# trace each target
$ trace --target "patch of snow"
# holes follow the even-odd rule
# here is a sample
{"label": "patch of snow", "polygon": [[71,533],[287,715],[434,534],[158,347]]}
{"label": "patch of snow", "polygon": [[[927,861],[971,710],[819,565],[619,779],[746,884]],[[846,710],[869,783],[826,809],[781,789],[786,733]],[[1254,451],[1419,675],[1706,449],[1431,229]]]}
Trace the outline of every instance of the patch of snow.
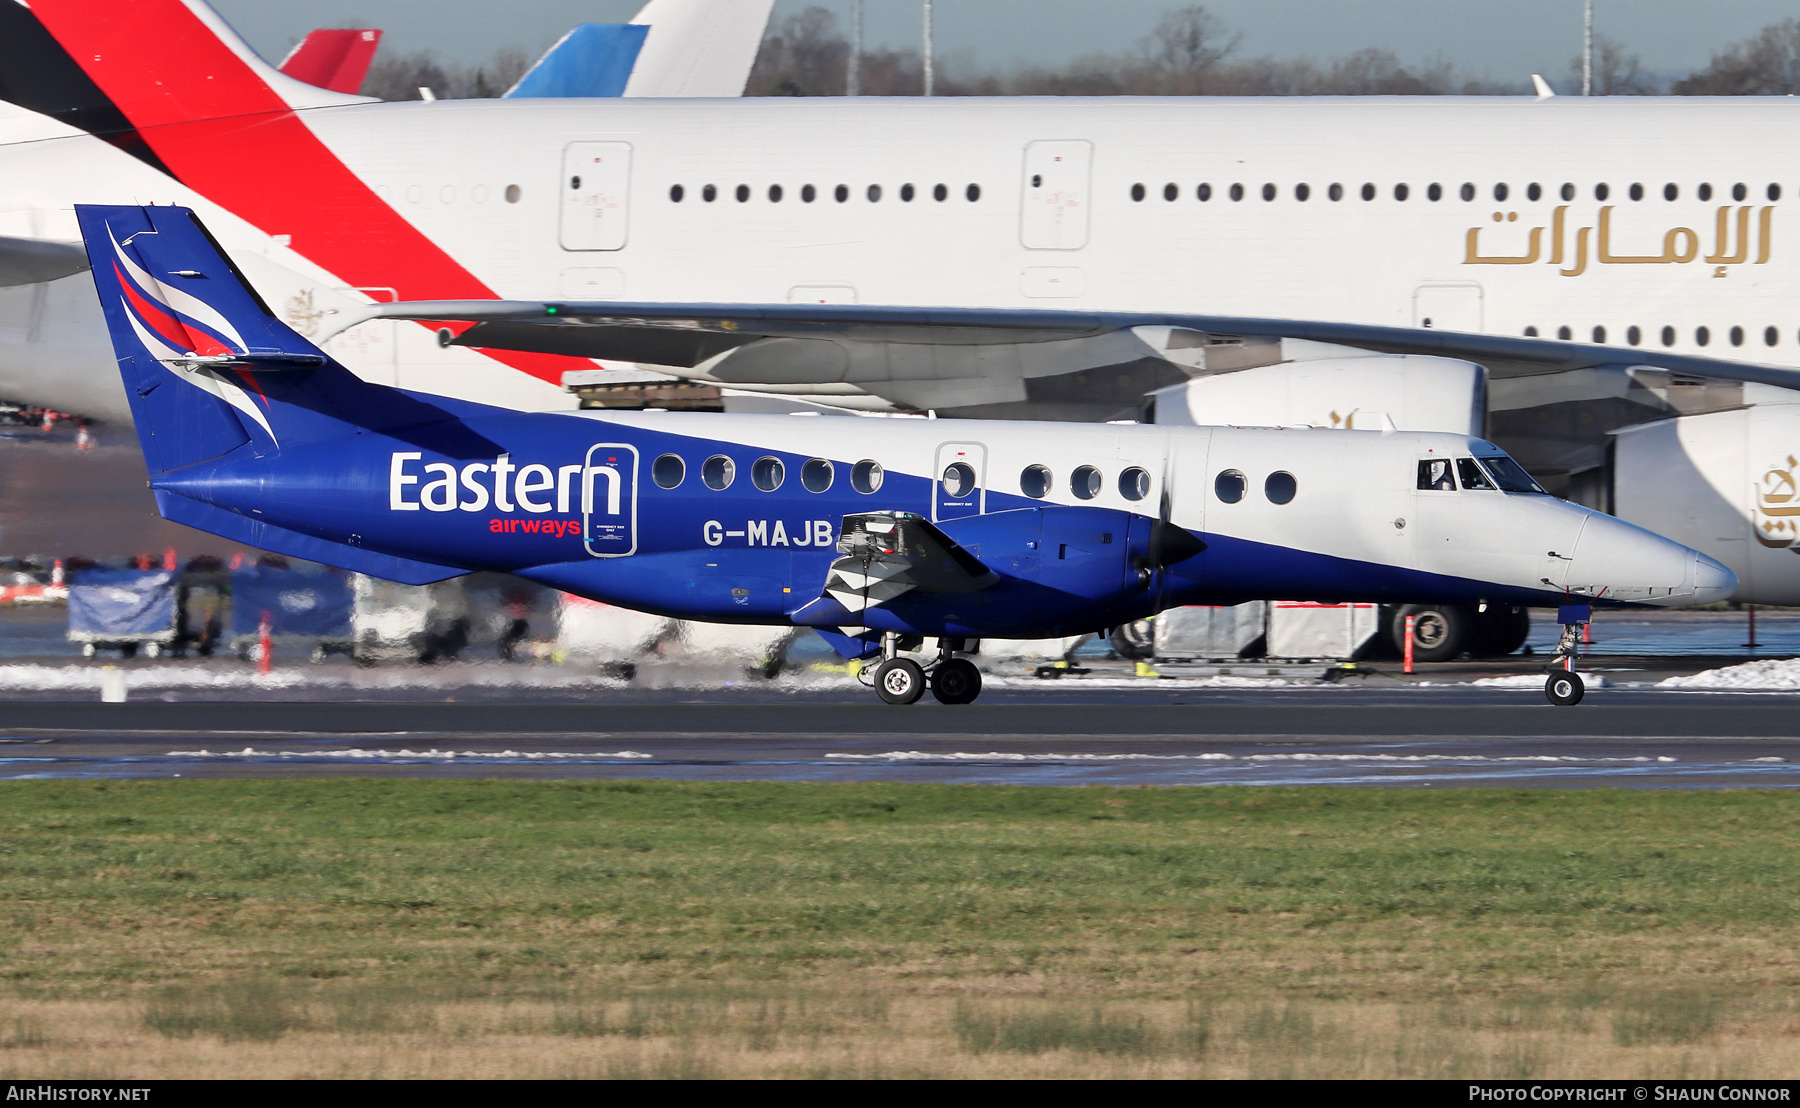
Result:
{"label": "patch of snow", "polygon": [[[1469,685],[1493,688],[1542,689],[1545,685],[1549,674],[1520,674],[1478,679],[1464,683]],[[1614,687],[1611,681],[1601,675],[1581,672],[1580,675],[1585,687],[1589,689],[1601,689]]]}
{"label": "patch of snow", "polygon": [[1678,689],[1716,689],[1772,691],[1800,691],[1800,658],[1758,660],[1684,676],[1669,677],[1657,683],[1656,687]]}

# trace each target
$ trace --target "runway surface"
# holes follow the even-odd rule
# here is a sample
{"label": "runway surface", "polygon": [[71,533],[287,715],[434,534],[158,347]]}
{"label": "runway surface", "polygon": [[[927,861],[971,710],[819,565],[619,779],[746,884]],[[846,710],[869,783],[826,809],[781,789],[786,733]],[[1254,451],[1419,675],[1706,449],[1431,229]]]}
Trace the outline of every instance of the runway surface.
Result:
{"label": "runway surface", "polygon": [[1049,785],[1262,784],[1692,787],[1800,787],[1800,696],[1604,690],[1574,709],[1553,708],[1538,693],[1500,689],[1281,690],[1134,692],[1067,685],[1041,691],[994,690],[977,705],[952,709],[928,702],[902,709],[869,702],[866,693],[643,693],[577,702],[262,702],[6,703],[0,737],[0,778],[420,776],[828,781],[877,780]]}

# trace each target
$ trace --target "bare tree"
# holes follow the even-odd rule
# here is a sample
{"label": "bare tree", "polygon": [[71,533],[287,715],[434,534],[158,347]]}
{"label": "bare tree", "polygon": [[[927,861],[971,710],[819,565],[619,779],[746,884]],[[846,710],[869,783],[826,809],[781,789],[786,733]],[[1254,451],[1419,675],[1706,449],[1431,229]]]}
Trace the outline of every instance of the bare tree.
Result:
{"label": "bare tree", "polygon": [[1765,27],[1754,36],[1734,44],[1713,56],[1708,67],[1674,83],[1671,91],[1680,95],[1783,95],[1800,93],[1800,20],[1789,19]]}
{"label": "bare tree", "polygon": [[[1663,92],[1663,81],[1642,71],[1640,57],[1635,53],[1628,53],[1623,42],[1601,33],[1593,35],[1592,91],[1594,95],[1657,95]],[[1576,55],[1570,61],[1568,87],[1580,88],[1583,57]]]}
{"label": "bare tree", "polygon": [[[837,28],[837,16],[828,9],[815,5],[787,17],[767,32],[747,84],[747,95],[788,96],[842,95],[846,89],[849,43]],[[873,55],[865,53],[863,63],[863,92],[877,95],[890,94],[871,79],[870,66],[881,51]]]}
{"label": "bare tree", "polygon": [[1241,44],[1241,35],[1227,31],[1223,23],[1202,5],[1193,5],[1164,14],[1150,36],[1140,43],[1139,52],[1152,68],[1160,72],[1170,92],[1194,94],[1206,92],[1209,80],[1220,65]]}
{"label": "bare tree", "polygon": [[504,47],[488,61],[471,67],[439,62],[434,52],[427,50],[405,55],[378,58],[371,67],[362,87],[362,94],[385,100],[412,100],[420,98],[420,87],[429,88],[435,96],[445,99],[489,98],[501,96],[517,82],[531,64],[531,58],[519,47]]}

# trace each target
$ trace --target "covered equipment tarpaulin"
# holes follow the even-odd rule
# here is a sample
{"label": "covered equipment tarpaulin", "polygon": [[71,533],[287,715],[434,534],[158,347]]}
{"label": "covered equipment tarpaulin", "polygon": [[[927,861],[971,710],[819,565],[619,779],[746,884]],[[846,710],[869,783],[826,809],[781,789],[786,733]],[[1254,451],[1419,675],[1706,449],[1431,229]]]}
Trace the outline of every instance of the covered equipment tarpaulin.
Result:
{"label": "covered equipment tarpaulin", "polygon": [[257,635],[264,611],[270,616],[272,634],[326,638],[347,638],[351,637],[354,594],[350,576],[338,572],[304,573],[291,569],[262,566],[232,571],[232,635]]}
{"label": "covered equipment tarpaulin", "polygon": [[173,571],[94,568],[78,571],[71,579],[68,604],[70,640],[79,641],[141,640],[150,641],[172,640],[175,636],[177,605]]}

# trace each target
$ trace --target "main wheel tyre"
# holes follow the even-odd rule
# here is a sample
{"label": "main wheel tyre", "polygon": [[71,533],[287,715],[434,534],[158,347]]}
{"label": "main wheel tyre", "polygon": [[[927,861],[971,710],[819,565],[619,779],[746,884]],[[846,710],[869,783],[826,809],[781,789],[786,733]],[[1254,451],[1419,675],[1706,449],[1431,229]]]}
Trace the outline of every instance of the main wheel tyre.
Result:
{"label": "main wheel tyre", "polygon": [[1396,611],[1393,630],[1394,640],[1404,656],[1405,644],[1405,620],[1408,615],[1414,616],[1413,651],[1415,660],[1421,662],[1439,662],[1453,660],[1466,649],[1470,613],[1455,605],[1408,605]]}
{"label": "main wheel tyre", "polygon": [[1531,627],[1529,611],[1524,607],[1489,604],[1486,611],[1474,614],[1467,648],[1472,655],[1481,658],[1503,657],[1517,652],[1528,639]]}
{"label": "main wheel tyre", "polygon": [[1584,683],[1577,673],[1570,671],[1558,671],[1550,674],[1546,682],[1545,693],[1551,703],[1560,706],[1572,706],[1579,703],[1583,698],[1585,691]]}
{"label": "main wheel tyre", "polygon": [[909,705],[919,700],[925,691],[926,681],[923,671],[917,663],[905,658],[895,658],[883,662],[875,669],[874,684],[879,697],[888,704]]}
{"label": "main wheel tyre", "polygon": [[947,705],[959,705],[971,703],[979,696],[982,687],[980,671],[974,664],[964,659],[950,659],[936,668],[930,676],[930,689],[934,697],[940,702]]}

